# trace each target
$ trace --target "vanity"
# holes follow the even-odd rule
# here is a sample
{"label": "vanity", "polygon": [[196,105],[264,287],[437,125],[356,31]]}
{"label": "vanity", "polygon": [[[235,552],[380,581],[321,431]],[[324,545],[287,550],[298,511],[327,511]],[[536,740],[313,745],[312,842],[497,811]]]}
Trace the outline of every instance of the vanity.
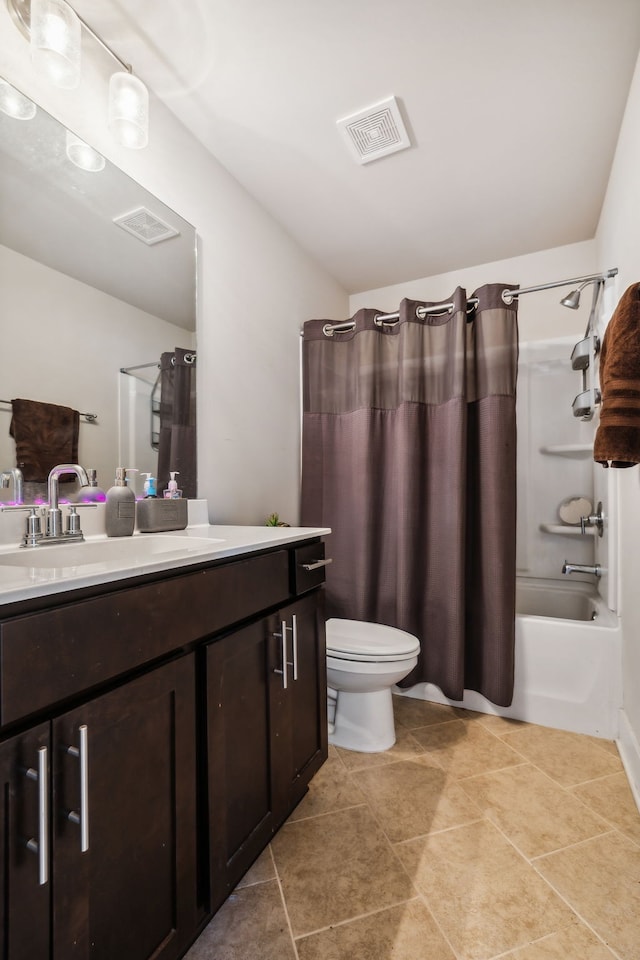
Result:
{"label": "vanity", "polygon": [[308,782],[327,757],[326,686],[323,597],[325,529],[204,526],[161,536],[156,534],[0,553],[0,766],[3,802],[1,915],[5,960],[151,960],[173,960],[182,956],[307,790]]}

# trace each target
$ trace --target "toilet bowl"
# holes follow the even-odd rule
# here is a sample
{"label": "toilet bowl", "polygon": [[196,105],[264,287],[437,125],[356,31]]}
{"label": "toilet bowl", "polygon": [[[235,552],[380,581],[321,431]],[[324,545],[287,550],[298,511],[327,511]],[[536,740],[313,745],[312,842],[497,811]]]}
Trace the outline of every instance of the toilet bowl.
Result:
{"label": "toilet bowl", "polygon": [[416,637],[401,630],[380,624],[333,618],[326,622],[328,698],[329,710],[335,708],[333,721],[330,725],[329,742],[337,746],[361,752],[377,752],[389,749],[396,742],[391,688],[413,670],[417,663],[420,646]]}

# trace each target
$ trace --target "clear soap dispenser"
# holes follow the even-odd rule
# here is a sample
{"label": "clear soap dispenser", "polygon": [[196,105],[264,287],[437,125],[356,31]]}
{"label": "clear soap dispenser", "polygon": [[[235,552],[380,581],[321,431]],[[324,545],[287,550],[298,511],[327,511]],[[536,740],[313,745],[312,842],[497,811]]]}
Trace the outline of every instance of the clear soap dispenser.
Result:
{"label": "clear soap dispenser", "polygon": [[180,473],[177,471],[170,471],[170,479],[167,487],[163,492],[163,497],[166,499],[178,499],[182,498],[182,490],[178,488],[176,477]]}
{"label": "clear soap dispenser", "polygon": [[127,473],[132,472],[129,468],[120,467],[116,469],[114,484],[106,493],[105,526],[107,537],[129,536],[133,534],[135,525],[135,513],[136,501],[134,491],[127,484]]}

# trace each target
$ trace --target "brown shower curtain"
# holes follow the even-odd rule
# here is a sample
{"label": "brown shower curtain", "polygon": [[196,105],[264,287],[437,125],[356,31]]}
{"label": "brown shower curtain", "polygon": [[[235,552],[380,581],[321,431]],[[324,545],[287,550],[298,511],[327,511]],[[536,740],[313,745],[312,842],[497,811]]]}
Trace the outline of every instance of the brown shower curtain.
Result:
{"label": "brown shower curtain", "polygon": [[303,414],[302,523],[332,527],[330,552],[335,562],[327,569],[327,615],[388,624],[417,635],[421,644],[419,663],[402,685],[426,681],[437,684],[448,698],[462,700],[464,689],[476,690],[498,705],[509,705],[513,691],[515,596],[517,301],[506,307],[500,293],[512,285],[490,284],[473,293],[479,306],[468,314],[466,292],[459,287],[451,299],[453,310],[417,320],[416,308],[435,304],[403,300],[396,325],[379,327],[373,320],[381,311],[363,309],[355,313],[353,331],[325,336],[323,319],[306,322],[303,330]]}
{"label": "brown shower curtain", "polygon": [[184,498],[195,498],[197,493],[196,422],[196,355],[194,351],[176,348],[174,352],[161,353],[160,368],[160,423],[158,453],[158,492],[161,497],[168,484],[170,471],[178,471],[177,484]]}

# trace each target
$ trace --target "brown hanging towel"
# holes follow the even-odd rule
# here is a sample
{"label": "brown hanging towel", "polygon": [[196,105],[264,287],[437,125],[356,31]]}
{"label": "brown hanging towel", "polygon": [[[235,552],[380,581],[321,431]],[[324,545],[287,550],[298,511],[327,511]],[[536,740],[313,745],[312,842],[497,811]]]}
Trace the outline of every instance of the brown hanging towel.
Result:
{"label": "brown hanging towel", "polygon": [[600,362],[600,376],[602,399],[599,424],[596,433],[594,445],[594,460],[606,467],[626,468],[640,462],[640,284],[635,283],[625,291],[605,331],[603,339]]}
{"label": "brown hanging towel", "polygon": [[79,412],[69,407],[22,399],[13,399],[12,404],[12,418],[9,431],[16,443],[16,464],[22,472],[25,482],[46,482],[51,468],[62,463],[78,463]]}

